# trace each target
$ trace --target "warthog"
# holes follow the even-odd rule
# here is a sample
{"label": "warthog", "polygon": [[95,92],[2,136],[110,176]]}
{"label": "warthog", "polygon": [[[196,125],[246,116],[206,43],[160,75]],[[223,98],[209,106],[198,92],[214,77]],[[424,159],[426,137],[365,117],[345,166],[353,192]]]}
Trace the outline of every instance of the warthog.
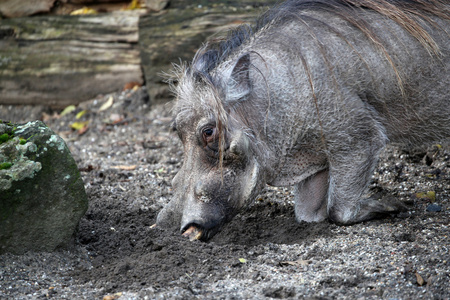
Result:
{"label": "warthog", "polygon": [[254,199],[266,184],[274,186],[294,186],[296,220],[316,223],[328,219],[339,224],[351,224],[403,209],[400,201],[381,201],[372,195],[368,187],[379,154],[388,141],[416,145],[444,139],[450,135],[450,90],[449,57],[450,7],[447,1],[431,0],[388,1],[384,0],[301,0],[286,2],[270,10],[259,19],[255,27],[244,25],[230,32],[227,38],[206,44],[196,54],[191,64],[178,67],[174,126],[184,146],[183,166],[173,180],[174,197],[157,216],[157,227],[177,225],[185,235],[193,239],[209,239],[243,207]]}

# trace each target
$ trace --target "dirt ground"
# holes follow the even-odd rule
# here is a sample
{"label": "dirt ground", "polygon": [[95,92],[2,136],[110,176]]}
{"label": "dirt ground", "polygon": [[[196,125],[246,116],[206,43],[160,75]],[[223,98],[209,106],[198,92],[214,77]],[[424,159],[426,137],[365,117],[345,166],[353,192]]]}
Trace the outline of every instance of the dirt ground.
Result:
{"label": "dirt ground", "polygon": [[[339,226],[329,223],[296,223],[293,210],[293,197],[290,189],[268,187],[258,199],[208,242],[189,241],[178,233],[151,227],[159,211],[171,198],[171,180],[181,166],[183,152],[175,133],[170,132],[170,104],[149,107],[146,91],[142,88],[104,96],[81,104],[76,110],[62,117],[47,109],[39,107],[0,107],[0,118],[15,121],[27,121],[40,118],[65,139],[80,169],[90,201],[88,211],[81,221],[72,247],[51,253],[29,253],[20,256],[5,254],[0,256],[0,299],[272,299],[450,299],[450,148],[449,144],[435,145],[423,151],[404,151],[391,146],[386,149],[375,173],[371,187],[380,194],[391,195],[405,202],[411,210],[394,216],[351,226]],[[69,127],[73,122],[89,121],[87,127],[80,132]],[[76,114],[84,110],[85,114],[76,120]],[[110,97],[115,101],[111,106],[107,102]]]}

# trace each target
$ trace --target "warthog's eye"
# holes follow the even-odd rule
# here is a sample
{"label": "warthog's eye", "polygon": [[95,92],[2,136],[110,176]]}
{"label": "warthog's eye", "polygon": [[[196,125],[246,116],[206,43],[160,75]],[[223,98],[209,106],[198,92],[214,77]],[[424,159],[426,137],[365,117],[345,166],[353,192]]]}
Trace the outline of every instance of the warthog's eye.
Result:
{"label": "warthog's eye", "polygon": [[216,127],[208,126],[204,128],[203,128],[201,132],[202,134],[202,138],[204,145],[205,146],[209,149],[215,152],[218,151],[218,135]]}
{"label": "warthog's eye", "polygon": [[213,142],[215,139],[216,128],[210,127],[206,127],[208,128],[203,129],[202,133],[204,142],[207,143]]}
{"label": "warthog's eye", "polygon": [[205,137],[209,137],[213,135],[214,131],[214,129],[210,128],[208,128],[204,130],[203,133]]}

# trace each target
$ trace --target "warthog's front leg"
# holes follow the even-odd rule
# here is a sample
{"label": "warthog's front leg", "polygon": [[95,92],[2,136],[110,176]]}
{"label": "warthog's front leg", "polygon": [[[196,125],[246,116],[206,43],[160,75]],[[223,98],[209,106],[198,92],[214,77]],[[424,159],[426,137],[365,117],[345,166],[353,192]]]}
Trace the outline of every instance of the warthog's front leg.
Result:
{"label": "warthog's front leg", "polygon": [[294,189],[295,199],[295,213],[297,221],[318,222],[325,220],[327,217],[327,197],[329,173],[328,170],[323,170],[313,175],[296,185]]}

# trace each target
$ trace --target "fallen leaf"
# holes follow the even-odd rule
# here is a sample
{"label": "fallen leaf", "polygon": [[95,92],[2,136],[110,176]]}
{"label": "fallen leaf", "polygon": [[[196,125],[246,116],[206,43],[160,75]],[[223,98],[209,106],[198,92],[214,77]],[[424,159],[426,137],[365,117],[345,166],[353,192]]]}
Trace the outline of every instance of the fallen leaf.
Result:
{"label": "fallen leaf", "polygon": [[125,120],[122,116],[121,118],[116,120],[113,122],[112,123],[113,125],[118,124],[124,122],[122,123],[126,125],[127,123],[123,120]]}
{"label": "fallen leaf", "polygon": [[435,202],[436,198],[436,196],[435,191],[430,191],[426,192],[420,192],[415,194],[415,197],[419,199],[425,199],[430,201],[431,203]]}
{"label": "fallen leaf", "polygon": [[112,166],[111,168],[115,169],[126,170],[135,170],[137,166],[135,165],[120,165],[116,166]]}
{"label": "fallen leaf", "polygon": [[155,170],[156,173],[161,173],[165,171],[164,167],[160,167],[162,168]]}
{"label": "fallen leaf", "polygon": [[425,281],[420,274],[416,271],[415,274],[417,282],[417,283],[419,286],[423,286],[426,282]]}
{"label": "fallen leaf", "polygon": [[80,119],[87,111],[88,110],[83,110],[79,112],[76,114],[76,119]]}
{"label": "fallen leaf", "polygon": [[111,295],[107,295],[103,297],[103,300],[110,300],[119,299],[122,295],[124,293],[120,292],[118,293],[116,293]]}
{"label": "fallen leaf", "polygon": [[281,261],[280,264],[282,266],[290,265],[295,266],[305,266],[309,264],[310,264],[311,261],[309,260],[304,260],[298,259],[300,260],[292,261]]}
{"label": "fallen leaf", "polygon": [[109,108],[113,105],[114,101],[113,97],[111,95],[106,102],[99,108],[99,111],[103,111]]}
{"label": "fallen leaf", "polygon": [[82,128],[78,130],[78,135],[83,135],[86,131],[87,133],[88,128],[89,129],[88,125],[87,125]]}
{"label": "fallen leaf", "polygon": [[70,106],[65,107],[61,113],[60,112],[60,117],[61,117],[74,111],[77,108],[73,105],[68,105]]}
{"label": "fallen leaf", "polygon": [[242,263],[247,263],[247,260],[243,258],[239,258],[239,261]]}
{"label": "fallen leaf", "polygon": [[97,14],[97,11],[93,9],[87,7],[83,7],[83,8],[75,10],[70,13],[70,15],[82,15],[93,14]]}
{"label": "fallen leaf", "polygon": [[132,10],[141,8],[141,6],[139,0],[132,0],[130,4],[125,8],[122,10]]}
{"label": "fallen leaf", "polygon": [[84,121],[82,122],[75,122],[70,125],[71,128],[75,130],[79,130],[83,128],[89,124],[89,121]]}
{"label": "fallen leaf", "polygon": [[134,90],[139,87],[142,86],[139,82],[129,82],[125,84],[123,88],[124,91],[127,90],[133,89]]}
{"label": "fallen leaf", "polygon": [[112,113],[114,114],[111,114],[108,121],[106,122],[112,124],[116,124],[124,120],[124,117],[121,115],[116,113]]}

